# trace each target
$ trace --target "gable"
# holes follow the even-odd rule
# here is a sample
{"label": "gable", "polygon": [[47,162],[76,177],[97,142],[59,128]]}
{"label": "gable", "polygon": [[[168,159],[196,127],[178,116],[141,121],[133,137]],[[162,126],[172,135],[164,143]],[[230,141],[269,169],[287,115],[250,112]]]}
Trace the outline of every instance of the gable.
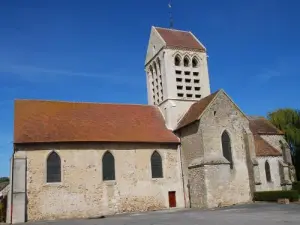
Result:
{"label": "gable", "polygon": [[110,104],[84,103],[48,101],[29,100],[16,100],[15,104],[14,129],[14,143],[45,143],[68,142],[134,142],[157,143],[180,143],[176,135],[166,128],[164,120],[160,111],[156,106],[140,105]]}
{"label": "gable", "polygon": [[241,113],[241,115],[247,119],[247,117],[232,100],[225,92],[225,91],[221,89],[222,90],[217,91],[210,95],[194,103],[189,109],[179,122],[177,127],[175,130],[181,129],[182,128],[196,121],[201,119],[202,116],[205,112],[213,103],[219,96],[224,95],[224,96],[233,106],[233,107]]}
{"label": "gable", "polygon": [[146,57],[145,64],[145,65],[148,64],[151,59],[166,45],[165,41],[163,40],[154,27],[152,27],[151,30],[150,36],[148,44]]}

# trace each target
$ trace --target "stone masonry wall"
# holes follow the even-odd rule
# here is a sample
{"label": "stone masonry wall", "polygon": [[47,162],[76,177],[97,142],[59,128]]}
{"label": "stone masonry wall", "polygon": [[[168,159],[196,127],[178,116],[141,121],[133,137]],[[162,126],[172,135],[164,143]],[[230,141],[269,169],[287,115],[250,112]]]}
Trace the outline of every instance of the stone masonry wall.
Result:
{"label": "stone masonry wall", "polygon": [[[282,190],[280,175],[279,166],[279,160],[282,160],[282,157],[258,157],[259,171],[260,171],[261,185],[260,184],[257,188],[257,191],[261,191],[278,190]],[[265,167],[265,162],[268,161],[270,166],[271,178],[271,182],[267,182],[266,178]]]}
{"label": "stone masonry wall", "polygon": [[[189,182],[191,186],[190,188],[197,187],[196,190],[190,190],[190,194],[192,205],[192,207],[194,203],[199,207],[200,202],[196,203],[199,199],[205,199],[206,193],[205,185],[203,181],[205,182],[203,169],[198,168],[189,170],[188,167],[191,162],[195,159],[203,156],[203,144],[201,134],[199,130],[199,122],[196,122],[180,130],[181,143],[182,159],[182,164],[184,180],[185,188],[185,193],[189,193],[188,186]],[[195,177],[198,173],[202,178]],[[199,187],[202,187],[201,191],[198,191]],[[189,203],[187,198],[187,200],[187,206]],[[203,174],[199,174],[201,171]],[[190,183],[193,182],[194,184]]]}
{"label": "stone masonry wall", "polygon": [[202,135],[204,154],[204,158],[223,158],[221,136],[225,129],[230,137],[233,162],[233,169],[230,169],[230,165],[205,165],[205,173],[207,188],[207,199],[209,207],[215,207],[219,205],[228,205],[236,203],[247,202],[251,199],[250,182],[247,163],[247,156],[244,135],[246,129],[249,129],[249,120],[239,111],[225,94],[221,91],[211,105],[204,113],[200,120],[200,127]]}
{"label": "stone masonry wall", "polygon": [[[27,158],[27,185],[28,207],[28,220],[45,220],[63,218],[80,218],[127,212],[154,210],[161,209],[169,207],[168,196],[168,191],[176,191],[176,195],[177,207],[184,207],[179,153],[176,146],[137,144],[103,144],[101,145],[70,146],[62,145],[58,146],[34,147],[28,147],[26,152]],[[46,184],[46,158],[53,148],[61,156],[62,170],[62,182],[58,184]],[[115,181],[102,181],[102,156],[108,150],[114,155],[116,179]],[[151,174],[151,170],[150,157],[155,149],[161,154],[163,161],[163,170],[164,178],[156,179],[152,179]]]}

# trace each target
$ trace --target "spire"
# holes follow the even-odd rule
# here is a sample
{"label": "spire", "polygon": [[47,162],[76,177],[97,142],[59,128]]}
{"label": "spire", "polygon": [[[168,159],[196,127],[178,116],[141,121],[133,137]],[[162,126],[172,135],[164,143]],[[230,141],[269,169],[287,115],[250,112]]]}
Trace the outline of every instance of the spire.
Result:
{"label": "spire", "polygon": [[170,26],[171,30],[173,27],[173,22],[172,7],[171,0],[169,0],[168,6],[169,8]]}

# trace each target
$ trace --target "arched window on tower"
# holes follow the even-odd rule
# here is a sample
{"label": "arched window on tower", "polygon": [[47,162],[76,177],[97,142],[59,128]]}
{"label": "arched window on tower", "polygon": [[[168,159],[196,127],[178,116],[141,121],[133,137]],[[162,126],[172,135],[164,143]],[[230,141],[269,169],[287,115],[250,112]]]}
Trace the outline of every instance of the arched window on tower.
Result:
{"label": "arched window on tower", "polygon": [[174,62],[175,66],[180,66],[181,62],[181,57],[178,55],[176,55],[174,59]]}
{"label": "arched window on tower", "polygon": [[160,155],[157,151],[154,151],[151,157],[151,166],[152,178],[161,178],[163,177],[162,160],[161,156]]}
{"label": "arched window on tower", "polygon": [[188,67],[190,64],[190,60],[186,55],[184,58],[184,67]]}
{"label": "arched window on tower", "polygon": [[271,179],[271,175],[270,166],[268,161],[266,161],[265,164],[265,170],[266,178],[267,182],[271,182],[272,180]]}
{"label": "arched window on tower", "polygon": [[60,156],[54,151],[50,153],[47,159],[47,183],[52,183],[61,182],[61,161]]}
{"label": "arched window on tower", "polygon": [[198,67],[199,63],[199,59],[198,61],[197,57],[193,57],[192,62],[192,67],[194,68]]}
{"label": "arched window on tower", "polygon": [[233,163],[231,147],[231,143],[230,138],[227,132],[228,131],[224,131],[221,138],[222,140],[222,149],[223,155],[230,163],[230,168],[233,169]]}
{"label": "arched window on tower", "polygon": [[103,155],[102,162],[103,179],[104,181],[109,180],[115,180],[115,167],[114,156],[109,152],[107,152]]}
{"label": "arched window on tower", "polygon": [[160,60],[161,59],[157,58],[157,63],[159,72],[161,75],[161,65]]}
{"label": "arched window on tower", "polygon": [[157,72],[157,66],[155,62],[153,62],[154,71],[155,75],[159,74]]}

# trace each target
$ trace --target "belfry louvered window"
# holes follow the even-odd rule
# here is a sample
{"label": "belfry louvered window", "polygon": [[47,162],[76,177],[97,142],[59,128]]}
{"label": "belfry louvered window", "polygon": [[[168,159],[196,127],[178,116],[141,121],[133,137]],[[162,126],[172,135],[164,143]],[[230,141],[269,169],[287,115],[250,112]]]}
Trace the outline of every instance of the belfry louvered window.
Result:
{"label": "belfry louvered window", "polygon": [[222,135],[222,147],[223,155],[230,163],[230,168],[233,169],[233,161],[232,156],[231,145],[230,138],[227,132],[225,130]]}
{"label": "belfry louvered window", "polygon": [[50,153],[47,159],[47,183],[61,182],[61,161],[59,155],[55,152],[51,152],[53,153]]}
{"label": "belfry louvered window", "polygon": [[161,178],[163,177],[162,160],[162,159],[159,153],[155,151],[152,155],[151,158],[151,164],[152,178]]}
{"label": "belfry louvered window", "polygon": [[104,181],[111,180],[115,180],[115,166],[114,157],[110,152],[106,152],[103,157],[102,159],[102,163],[103,179]]}

